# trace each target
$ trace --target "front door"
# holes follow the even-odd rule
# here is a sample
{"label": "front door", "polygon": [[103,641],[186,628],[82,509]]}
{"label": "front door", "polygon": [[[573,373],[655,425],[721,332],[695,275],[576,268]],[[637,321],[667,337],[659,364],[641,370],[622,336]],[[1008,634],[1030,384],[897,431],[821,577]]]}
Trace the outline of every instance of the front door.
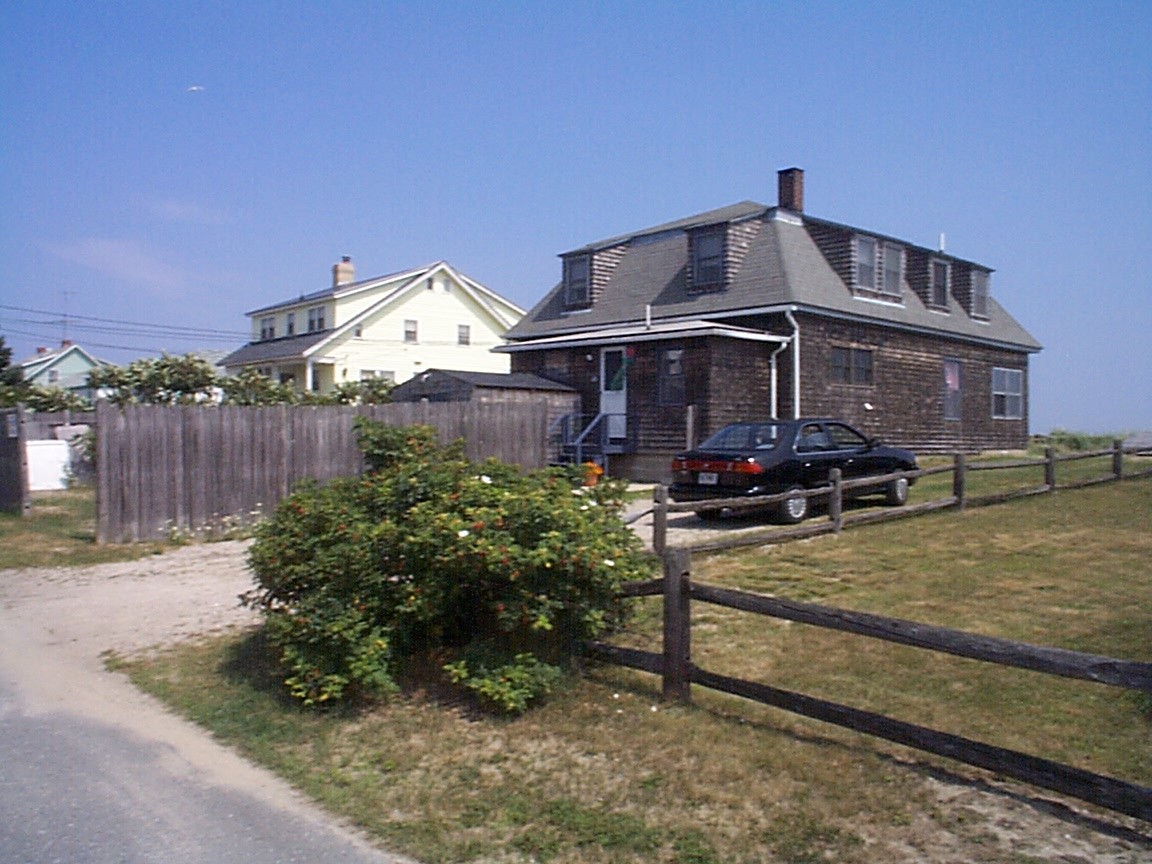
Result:
{"label": "front door", "polygon": [[602,348],[601,353],[600,386],[600,413],[610,415],[606,418],[608,439],[615,441],[625,440],[627,436],[627,366],[625,348]]}

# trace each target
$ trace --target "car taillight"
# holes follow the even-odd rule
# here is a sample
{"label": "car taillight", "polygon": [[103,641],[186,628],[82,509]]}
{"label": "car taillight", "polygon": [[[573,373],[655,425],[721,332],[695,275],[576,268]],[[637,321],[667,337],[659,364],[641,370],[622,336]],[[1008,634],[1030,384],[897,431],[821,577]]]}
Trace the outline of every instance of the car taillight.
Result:
{"label": "car taillight", "polygon": [[763,473],[764,468],[750,457],[749,459],[732,464],[729,470],[738,474],[758,474]]}
{"label": "car taillight", "polygon": [[731,461],[676,458],[672,460],[671,467],[673,471],[684,472],[707,472],[747,474],[763,474],[764,468],[752,458]]}

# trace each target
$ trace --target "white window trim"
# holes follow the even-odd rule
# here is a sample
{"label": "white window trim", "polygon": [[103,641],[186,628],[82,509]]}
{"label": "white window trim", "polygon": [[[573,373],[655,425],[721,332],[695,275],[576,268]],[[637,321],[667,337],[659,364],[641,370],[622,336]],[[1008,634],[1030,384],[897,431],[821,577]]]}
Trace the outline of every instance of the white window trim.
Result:
{"label": "white window trim", "polygon": [[[993,367],[991,385],[991,414],[993,419],[1000,420],[1022,420],[1024,415],[1024,370],[1005,367]],[[996,385],[997,373],[1005,373],[1005,388],[997,390]],[[1005,404],[1004,413],[997,413],[996,401],[998,396],[1004,397]],[[1011,402],[1013,398],[1017,400],[1016,411],[1012,411]],[[1010,384],[1013,378],[1017,388],[1011,389]]]}
{"label": "white window trim", "polygon": [[[896,244],[883,243],[883,258],[878,290],[881,294],[887,297],[902,297],[903,293],[902,287],[904,278],[904,248]],[[891,271],[889,265],[893,257],[898,259],[898,266],[896,270],[896,282],[894,290],[889,290],[888,277]]]}
{"label": "white window trim", "polygon": [[[879,259],[879,244],[876,239],[865,235],[856,235],[854,239],[854,281],[857,289],[875,292],[879,290],[877,286],[879,275],[878,269]],[[871,254],[867,257],[871,258],[872,285],[867,285],[861,281],[862,264],[865,259],[861,249],[865,245],[871,246]]]}
{"label": "white window trim", "polygon": [[[563,285],[565,304],[570,306],[586,304],[590,301],[591,291],[591,255],[581,255],[564,259]],[[578,295],[573,293],[572,271],[573,265],[583,265],[583,286],[581,291]]]}

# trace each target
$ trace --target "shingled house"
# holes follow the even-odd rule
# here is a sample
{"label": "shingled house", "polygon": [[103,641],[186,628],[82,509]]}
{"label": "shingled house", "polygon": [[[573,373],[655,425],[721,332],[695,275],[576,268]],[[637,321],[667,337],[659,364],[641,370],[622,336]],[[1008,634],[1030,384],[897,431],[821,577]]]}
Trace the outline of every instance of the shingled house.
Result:
{"label": "shingled house", "polygon": [[1028,360],[1041,346],[991,295],[991,267],[871,231],[811,217],[803,211],[803,171],[792,168],[779,172],[777,207],[748,201],[583,246],[562,255],[562,280],[506,334],[513,372],[533,373],[571,386],[581,393],[584,438],[610,459],[610,472],[636,479],[662,479],[674,451],[734,420],[766,417],[835,416],[889,442],[922,451],[1013,449],[1026,447],[1028,432]]}

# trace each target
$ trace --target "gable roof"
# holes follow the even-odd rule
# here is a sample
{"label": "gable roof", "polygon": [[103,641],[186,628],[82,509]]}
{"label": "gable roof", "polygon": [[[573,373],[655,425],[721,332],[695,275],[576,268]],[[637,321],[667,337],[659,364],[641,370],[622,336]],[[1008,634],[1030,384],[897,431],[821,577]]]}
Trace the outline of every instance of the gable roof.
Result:
{"label": "gable roof", "polygon": [[490,318],[496,330],[503,331],[512,326],[525,311],[442,260],[428,265],[383,276],[342,284],[250,311],[247,315],[254,317],[325,301],[336,301],[359,293],[382,291],[380,296],[356,315],[339,326],[311,333],[250,342],[223,358],[219,364],[232,367],[257,363],[294,360],[322,354],[330,343],[348,333],[382,308],[405,295],[419,290],[428,280],[440,272],[449,275]]}
{"label": "gable roof", "polygon": [[53,369],[60,369],[78,360],[84,368],[63,373],[53,385],[66,389],[74,389],[86,387],[88,374],[91,369],[106,365],[105,361],[99,360],[79,345],[64,343],[58,348],[33,355],[19,364],[25,381],[29,383],[36,383]]}
{"label": "gable roof", "polygon": [[[1041,345],[991,297],[988,321],[972,319],[950,295],[948,313],[929,309],[913,291],[904,291],[901,303],[862,299],[854,294],[825,258],[805,225],[828,226],[887,240],[884,235],[812,218],[796,212],[748,201],[590,244],[566,255],[624,246],[624,251],[595,302],[588,309],[568,310],[561,281],[506,335],[511,342],[524,342],[641,322],[666,323],[721,319],[788,310],[812,312],[1028,351],[1038,351]],[[688,230],[710,224],[754,220],[760,223],[741,265],[723,291],[693,293],[688,290]],[[896,239],[902,246],[985,270],[989,268]]]}

